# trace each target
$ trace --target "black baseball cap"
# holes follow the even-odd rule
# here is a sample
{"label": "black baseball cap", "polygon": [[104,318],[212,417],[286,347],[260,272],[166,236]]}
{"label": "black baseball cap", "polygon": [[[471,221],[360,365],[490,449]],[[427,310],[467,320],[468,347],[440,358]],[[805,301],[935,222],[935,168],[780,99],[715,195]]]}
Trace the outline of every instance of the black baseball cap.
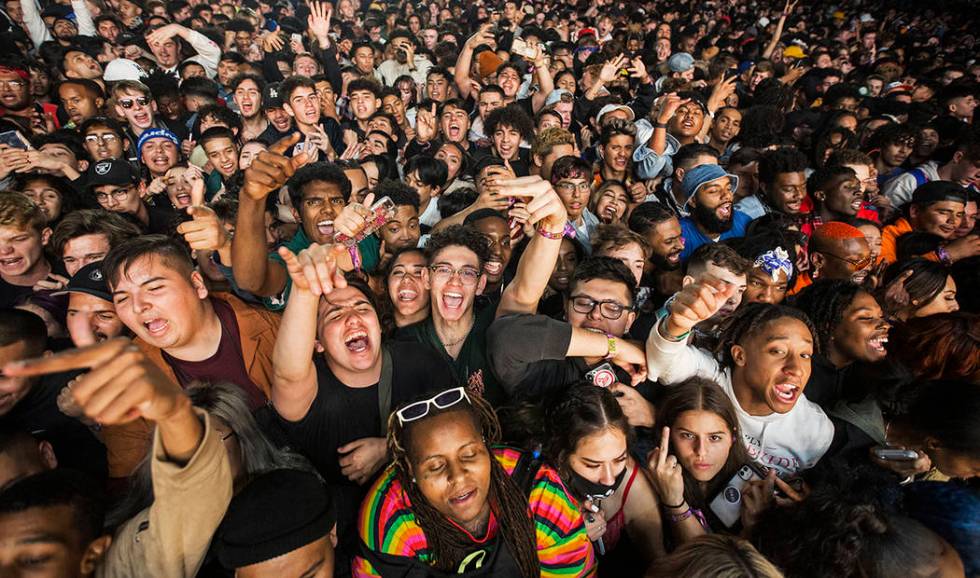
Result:
{"label": "black baseball cap", "polygon": [[262,106],[263,110],[278,108],[283,108],[283,99],[280,90],[280,83],[271,83],[266,86],[262,99]]}
{"label": "black baseball cap", "polygon": [[93,163],[89,168],[86,174],[86,182],[88,186],[113,185],[130,185],[136,183],[139,179],[139,175],[133,167],[131,163],[124,159],[111,159]]}
{"label": "black baseball cap", "polygon": [[64,291],[57,292],[52,294],[53,296],[62,295],[66,295],[72,293],[83,293],[111,302],[112,298],[105,276],[101,268],[103,262],[99,261],[85,265],[73,275]]}
{"label": "black baseball cap", "polygon": [[926,204],[947,201],[959,202],[965,205],[968,199],[968,194],[967,189],[956,183],[950,181],[936,180],[924,184],[916,188],[913,193],[910,202],[913,204]]}

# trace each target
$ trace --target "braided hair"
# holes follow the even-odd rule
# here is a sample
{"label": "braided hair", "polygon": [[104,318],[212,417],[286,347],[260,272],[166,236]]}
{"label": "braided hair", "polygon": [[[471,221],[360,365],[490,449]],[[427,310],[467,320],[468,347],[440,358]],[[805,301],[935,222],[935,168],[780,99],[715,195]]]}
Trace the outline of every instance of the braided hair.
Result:
{"label": "braided hair", "polygon": [[841,323],[845,311],[860,293],[865,291],[859,286],[846,280],[819,279],[799,293],[795,302],[795,306],[807,315],[811,320],[816,329],[814,336],[818,339],[822,348],[827,349],[836,327]]}
{"label": "braided hair", "polygon": [[491,509],[497,518],[502,536],[525,578],[536,578],[540,576],[540,563],[538,558],[534,523],[530,514],[527,500],[523,492],[508,475],[491,451],[491,446],[501,441],[501,426],[491,406],[479,396],[468,391],[469,403],[459,403],[445,409],[431,406],[428,416],[402,425],[394,411],[390,416],[388,426],[388,447],[393,459],[396,476],[410,499],[415,518],[425,535],[433,556],[434,568],[454,573],[461,562],[472,550],[472,540],[433,506],[422,493],[412,477],[408,448],[411,447],[411,435],[417,424],[434,416],[451,412],[464,414],[482,434],[490,457],[490,477],[489,500]]}
{"label": "braided hair", "polygon": [[[805,324],[812,335],[817,336],[817,331],[810,319],[802,311],[788,306],[763,303],[751,303],[738,309],[723,325],[718,343],[714,350],[715,357],[724,365],[731,367],[734,363],[731,352],[733,346],[741,343],[749,337],[756,334],[769,324],[783,318],[795,319]],[[819,340],[813,344],[815,352],[819,352]]]}

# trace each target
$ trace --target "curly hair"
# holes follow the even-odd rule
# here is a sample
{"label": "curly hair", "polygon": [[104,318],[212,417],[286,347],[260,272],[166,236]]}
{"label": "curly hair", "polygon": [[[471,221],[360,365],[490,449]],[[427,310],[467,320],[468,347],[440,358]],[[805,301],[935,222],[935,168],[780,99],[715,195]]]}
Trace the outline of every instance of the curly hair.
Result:
{"label": "curly hair", "polygon": [[[735,365],[731,353],[732,346],[741,344],[747,339],[759,333],[771,323],[786,318],[798,320],[806,326],[812,335],[817,336],[817,331],[810,319],[801,310],[786,306],[763,303],[750,303],[738,309],[724,324],[717,344],[714,350],[714,354],[721,363],[727,366]],[[819,342],[814,342],[814,352],[820,352]]]}
{"label": "curly hair", "polygon": [[503,539],[514,556],[523,576],[529,578],[540,577],[540,564],[538,559],[534,524],[529,514],[528,504],[523,492],[510,477],[493,454],[491,446],[501,441],[501,426],[493,410],[485,400],[471,392],[467,392],[470,403],[461,402],[444,409],[432,406],[426,417],[402,424],[395,411],[389,416],[387,442],[396,476],[409,498],[416,520],[424,532],[437,569],[450,572],[455,570],[471,549],[472,539],[430,504],[414,481],[409,453],[413,432],[419,424],[436,416],[448,413],[460,413],[470,420],[475,430],[481,433],[490,455],[490,479],[489,500],[491,509],[497,518]]}
{"label": "curly hair", "polygon": [[425,256],[430,265],[437,255],[445,248],[451,246],[460,246],[468,249],[475,253],[478,259],[479,269],[482,270],[483,265],[490,260],[490,248],[488,238],[473,227],[462,225],[454,225],[433,233],[425,247]]}
{"label": "curly hair", "polygon": [[815,336],[819,339],[821,347],[826,350],[835,330],[842,320],[845,311],[860,293],[866,292],[859,286],[846,280],[819,279],[799,293],[795,302],[795,306],[808,316],[816,329]]}
{"label": "curly hair", "polygon": [[520,134],[523,139],[528,140],[532,140],[534,136],[534,126],[533,121],[523,109],[515,105],[507,105],[493,110],[487,117],[485,124],[485,132],[488,136],[492,136],[496,131],[500,127],[506,126],[511,128]]}

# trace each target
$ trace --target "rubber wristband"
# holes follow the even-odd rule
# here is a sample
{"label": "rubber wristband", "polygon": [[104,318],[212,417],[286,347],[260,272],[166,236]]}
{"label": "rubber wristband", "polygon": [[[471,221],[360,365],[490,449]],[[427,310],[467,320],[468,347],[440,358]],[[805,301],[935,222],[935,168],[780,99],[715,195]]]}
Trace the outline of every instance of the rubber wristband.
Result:
{"label": "rubber wristband", "polygon": [[607,353],[604,359],[612,359],[616,355],[617,351],[616,341],[616,337],[608,333],[606,334],[607,342]]}
{"label": "rubber wristband", "polygon": [[668,123],[663,123],[658,121],[653,123],[653,127],[656,129],[657,128],[662,128],[666,129],[668,127]]}
{"label": "rubber wristband", "polygon": [[348,247],[347,249],[351,258],[352,263],[355,271],[360,271],[361,265],[360,258],[357,245],[355,244]]}
{"label": "rubber wristband", "polygon": [[660,503],[666,508],[673,509],[679,508],[685,504],[686,500],[687,499],[683,499],[681,500],[683,501],[676,505],[669,505],[664,503]]}
{"label": "rubber wristband", "polygon": [[953,263],[952,259],[948,252],[944,246],[940,246],[935,249],[935,253],[937,257],[943,265],[947,266],[951,266]]}
{"label": "rubber wristband", "polygon": [[562,232],[556,233],[548,231],[542,227],[535,230],[541,236],[547,239],[556,240],[561,240],[564,236],[564,229]]}
{"label": "rubber wristband", "polygon": [[677,515],[671,515],[670,518],[672,523],[678,523],[687,519],[691,517],[693,514],[692,510],[689,507],[684,513]]}

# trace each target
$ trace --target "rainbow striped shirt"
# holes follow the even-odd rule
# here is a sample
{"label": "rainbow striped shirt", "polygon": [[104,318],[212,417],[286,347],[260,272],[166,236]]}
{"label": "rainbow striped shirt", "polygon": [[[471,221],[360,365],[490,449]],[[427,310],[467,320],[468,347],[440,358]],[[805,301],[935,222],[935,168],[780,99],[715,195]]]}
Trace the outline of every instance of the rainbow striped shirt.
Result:
{"label": "rainbow striped shirt", "polygon": [[[535,522],[538,554],[542,578],[565,578],[575,576],[592,576],[595,571],[595,557],[592,545],[587,536],[581,513],[564,487],[556,471],[543,464],[535,476],[529,498],[529,507]],[[362,504],[358,519],[359,539],[374,551],[389,555],[414,558],[425,563],[431,562],[431,556],[423,529],[416,523],[409,499],[395,475],[393,467],[389,467],[388,471],[373,484]],[[512,475],[521,455],[520,450],[496,446],[492,452],[508,474]],[[353,560],[352,569],[354,577],[380,576],[367,559],[359,556]],[[491,515],[487,537],[495,537],[497,530],[496,518]]]}

